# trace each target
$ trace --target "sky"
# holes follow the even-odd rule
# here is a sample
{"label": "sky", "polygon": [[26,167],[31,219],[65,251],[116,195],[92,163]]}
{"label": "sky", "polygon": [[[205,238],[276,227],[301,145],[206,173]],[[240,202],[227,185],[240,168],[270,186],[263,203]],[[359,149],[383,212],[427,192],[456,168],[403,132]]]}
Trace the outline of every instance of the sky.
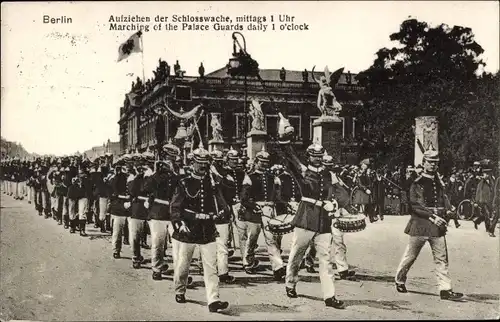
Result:
{"label": "sky", "polygon": [[[330,71],[342,67],[356,74],[372,65],[377,49],[396,45],[389,40],[390,34],[398,31],[400,23],[409,17],[435,25],[442,23],[471,27],[477,41],[484,49],[483,59],[487,64],[485,71],[496,72],[499,67],[499,6],[497,1],[439,1],[300,2],[192,2],[44,2],[1,3],[1,136],[8,140],[21,143],[29,153],[64,155],[87,150],[108,140],[118,141],[119,109],[133,80],[145,72],[146,78],[151,77],[160,57],[172,66],[177,59],[187,75],[197,76],[198,67],[202,61],[207,73],[225,66],[232,53],[231,31],[153,31],[154,19],[157,15],[171,19],[173,15],[212,16],[228,16],[235,20],[236,16],[251,15],[277,19],[281,15],[293,16],[297,25],[308,24],[309,30],[297,31],[272,31],[270,25],[265,32],[244,30],[248,52],[259,62],[260,68],[285,68],[289,70],[310,70],[315,64],[320,71],[328,64]],[[137,15],[151,17],[150,31],[143,34],[143,54],[137,53],[118,63],[118,46],[136,31],[110,30],[110,16]],[[53,17],[70,17],[73,23],[43,24],[44,14]]]}

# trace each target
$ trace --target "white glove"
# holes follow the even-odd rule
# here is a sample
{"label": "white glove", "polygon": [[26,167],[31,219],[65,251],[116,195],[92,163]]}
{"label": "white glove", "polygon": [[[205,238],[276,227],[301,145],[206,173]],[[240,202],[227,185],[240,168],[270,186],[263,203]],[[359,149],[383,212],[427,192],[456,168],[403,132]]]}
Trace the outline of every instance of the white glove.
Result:
{"label": "white glove", "polygon": [[148,201],[146,201],[144,202],[144,206],[147,210],[150,206],[150,205]]}
{"label": "white glove", "polygon": [[126,202],[125,201],[124,206],[125,209],[129,209],[131,205],[131,203],[130,202]]}
{"label": "white glove", "polygon": [[184,222],[181,222],[181,226],[179,228],[179,232],[184,233],[190,233],[190,230],[189,229]]}
{"label": "white glove", "polygon": [[324,205],[323,206],[324,209],[328,212],[333,212],[337,209],[336,208],[333,202],[329,201],[326,201]]}
{"label": "white glove", "polygon": [[366,191],[367,194],[371,194],[371,192],[368,188]]}
{"label": "white glove", "polygon": [[279,185],[281,185],[281,180],[277,177],[275,177],[274,180],[274,184]]}
{"label": "white glove", "polygon": [[226,179],[233,182],[235,181],[233,177],[229,175],[228,176],[227,174]]}

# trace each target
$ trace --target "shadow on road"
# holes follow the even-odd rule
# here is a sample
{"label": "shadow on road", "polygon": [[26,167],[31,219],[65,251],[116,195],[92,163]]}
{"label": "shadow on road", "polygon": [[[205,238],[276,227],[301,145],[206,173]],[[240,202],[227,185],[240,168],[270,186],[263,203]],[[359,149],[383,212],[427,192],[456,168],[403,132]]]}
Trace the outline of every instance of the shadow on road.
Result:
{"label": "shadow on road", "polygon": [[346,307],[353,306],[367,306],[373,308],[381,309],[386,310],[408,310],[412,311],[412,309],[404,306],[405,305],[411,305],[411,302],[407,301],[399,300],[394,301],[372,300],[345,300]]}
{"label": "shadow on road", "polygon": [[470,302],[484,303],[487,304],[497,304],[500,299],[500,295],[498,294],[465,294],[465,299]]}
{"label": "shadow on road", "polygon": [[257,304],[253,305],[243,305],[231,306],[226,310],[218,313],[222,315],[233,316],[239,316],[243,313],[253,313],[257,312],[264,313],[298,313],[297,306],[286,306],[271,304]]}
{"label": "shadow on road", "polygon": [[377,282],[394,283],[394,276],[392,275],[372,275],[360,274],[356,274],[355,276],[357,280],[362,281],[372,281]]}

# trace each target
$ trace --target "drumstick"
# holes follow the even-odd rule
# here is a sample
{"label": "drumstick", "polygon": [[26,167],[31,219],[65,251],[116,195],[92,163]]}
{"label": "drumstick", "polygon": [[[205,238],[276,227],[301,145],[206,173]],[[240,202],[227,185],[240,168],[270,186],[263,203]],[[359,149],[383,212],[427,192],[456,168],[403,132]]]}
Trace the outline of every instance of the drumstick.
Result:
{"label": "drumstick", "polygon": [[[154,202],[165,205],[169,205],[169,202],[161,199],[154,199]],[[120,195],[118,195],[118,198],[128,200],[130,199],[130,196]],[[136,198],[144,201],[148,201],[149,199],[150,198],[140,196]]]}

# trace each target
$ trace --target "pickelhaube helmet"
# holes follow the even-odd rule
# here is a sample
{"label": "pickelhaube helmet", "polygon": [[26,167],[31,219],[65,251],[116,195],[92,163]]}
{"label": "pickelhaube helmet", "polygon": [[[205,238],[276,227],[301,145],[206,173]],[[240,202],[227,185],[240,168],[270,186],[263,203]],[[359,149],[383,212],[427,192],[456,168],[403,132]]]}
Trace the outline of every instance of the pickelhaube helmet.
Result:
{"label": "pickelhaube helmet", "polygon": [[199,147],[193,151],[193,159],[194,161],[199,163],[206,164],[210,162],[210,156],[209,152],[205,149],[204,148],[202,144],[200,143]]}
{"label": "pickelhaube helmet", "polygon": [[438,162],[439,160],[439,155],[437,151],[431,146],[427,151],[426,150],[423,156],[423,159],[432,162]]}
{"label": "pickelhaube helmet", "polygon": [[266,151],[265,150],[265,146],[263,146],[261,151],[256,154],[256,160],[258,160],[262,162],[269,162],[270,160],[270,154]]}
{"label": "pickelhaube helmet", "polygon": [[234,160],[238,159],[239,155],[238,151],[233,149],[232,145],[227,153],[227,158],[230,159]]}
{"label": "pickelhaube helmet", "polygon": [[328,154],[325,150],[325,152],[322,158],[322,164],[326,166],[334,166],[333,157],[329,155]]}
{"label": "pickelhaube helmet", "polygon": [[180,155],[180,148],[173,144],[171,139],[169,139],[168,143],[163,146],[163,150],[167,153],[167,155],[172,157],[176,157]]}
{"label": "pickelhaube helmet", "polygon": [[316,142],[312,144],[307,148],[307,153],[309,156],[322,157],[325,151],[324,147],[318,142]]}
{"label": "pickelhaube helmet", "polygon": [[223,152],[219,150],[214,146],[214,148],[210,154],[212,160],[217,161],[223,161],[224,156]]}

